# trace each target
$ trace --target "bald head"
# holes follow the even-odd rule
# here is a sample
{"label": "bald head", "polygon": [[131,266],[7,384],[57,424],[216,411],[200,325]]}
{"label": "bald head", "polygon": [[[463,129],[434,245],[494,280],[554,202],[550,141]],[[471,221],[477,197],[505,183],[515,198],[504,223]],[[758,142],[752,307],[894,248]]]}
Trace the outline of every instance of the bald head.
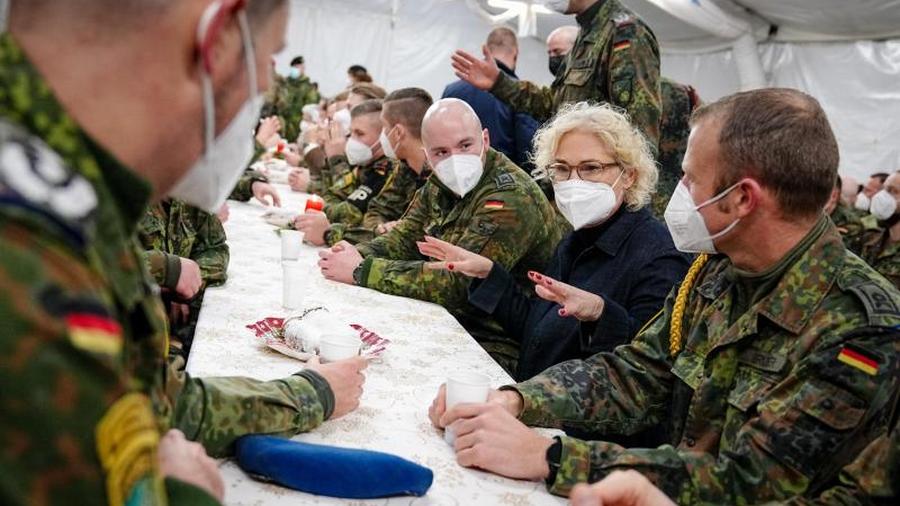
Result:
{"label": "bald head", "polygon": [[547,46],[548,56],[566,56],[573,48],[580,29],[576,26],[563,26],[553,31],[548,37],[546,42]]}
{"label": "bald head", "polygon": [[431,162],[435,164],[454,154],[477,154],[485,152],[489,144],[488,135],[476,113],[466,102],[453,98],[448,98],[437,101],[428,109],[423,120],[422,131],[422,140]]}

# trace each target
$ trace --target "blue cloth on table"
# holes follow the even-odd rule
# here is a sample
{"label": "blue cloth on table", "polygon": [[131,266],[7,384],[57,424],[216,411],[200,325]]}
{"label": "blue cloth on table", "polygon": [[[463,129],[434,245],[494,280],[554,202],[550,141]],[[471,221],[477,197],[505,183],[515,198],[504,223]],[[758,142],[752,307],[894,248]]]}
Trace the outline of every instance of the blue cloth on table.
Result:
{"label": "blue cloth on table", "polygon": [[252,435],[239,438],[236,444],[236,454],[238,465],[249,474],[297,490],[316,495],[356,499],[366,499],[408,495],[425,496],[433,481],[433,472],[427,468],[393,455],[371,451],[342,448],[298,442],[271,436]]}

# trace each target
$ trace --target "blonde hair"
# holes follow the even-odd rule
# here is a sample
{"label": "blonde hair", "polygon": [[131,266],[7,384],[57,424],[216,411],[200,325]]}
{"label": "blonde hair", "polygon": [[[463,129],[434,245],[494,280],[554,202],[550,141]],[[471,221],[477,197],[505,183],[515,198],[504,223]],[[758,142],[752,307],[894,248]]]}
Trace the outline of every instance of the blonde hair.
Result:
{"label": "blonde hair", "polygon": [[546,171],[555,160],[555,155],[561,139],[567,134],[575,131],[591,133],[609,149],[614,152],[615,158],[625,171],[634,173],[634,182],[631,187],[625,190],[624,200],[629,210],[636,211],[647,205],[655,191],[658,178],[658,169],[647,142],[642,133],[631,124],[627,116],[619,110],[607,105],[593,105],[586,102],[564,105],[553,119],[539,130],[535,137],[533,161],[537,169]]}

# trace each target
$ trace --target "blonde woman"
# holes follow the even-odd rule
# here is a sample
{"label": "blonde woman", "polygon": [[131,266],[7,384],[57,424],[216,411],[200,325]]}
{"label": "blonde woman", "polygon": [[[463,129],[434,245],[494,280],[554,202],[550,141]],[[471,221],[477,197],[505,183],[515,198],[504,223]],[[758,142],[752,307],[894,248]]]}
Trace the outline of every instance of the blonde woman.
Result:
{"label": "blonde woman", "polygon": [[558,208],[575,230],[561,241],[545,274],[533,272],[529,276],[538,297],[533,297],[504,270],[486,257],[429,237],[419,245],[421,253],[436,260],[429,268],[453,270],[474,278],[469,289],[469,302],[499,320],[509,336],[521,342],[517,380],[526,380],[555,364],[571,359],[584,358],[627,342],[661,308],[668,292],[686,273],[690,259],[676,250],[667,229],[645,209],[656,187],[657,169],[645,140],[623,114],[610,107],[580,103],[564,107],[555,118],[538,132],[535,143],[535,166],[546,169],[553,181]]}

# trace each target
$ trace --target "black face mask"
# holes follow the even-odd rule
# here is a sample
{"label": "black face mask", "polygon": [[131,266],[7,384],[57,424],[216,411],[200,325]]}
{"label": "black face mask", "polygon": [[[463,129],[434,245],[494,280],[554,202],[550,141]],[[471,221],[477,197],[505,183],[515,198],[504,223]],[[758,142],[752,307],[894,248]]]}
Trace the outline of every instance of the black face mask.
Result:
{"label": "black face mask", "polygon": [[891,228],[899,222],[900,222],[900,213],[896,213],[886,220],[879,220],[878,223],[879,227],[885,229]]}
{"label": "black face mask", "polygon": [[548,67],[551,73],[556,76],[559,71],[562,67],[564,63],[566,56],[564,55],[558,55],[554,56],[549,56],[549,63]]}

